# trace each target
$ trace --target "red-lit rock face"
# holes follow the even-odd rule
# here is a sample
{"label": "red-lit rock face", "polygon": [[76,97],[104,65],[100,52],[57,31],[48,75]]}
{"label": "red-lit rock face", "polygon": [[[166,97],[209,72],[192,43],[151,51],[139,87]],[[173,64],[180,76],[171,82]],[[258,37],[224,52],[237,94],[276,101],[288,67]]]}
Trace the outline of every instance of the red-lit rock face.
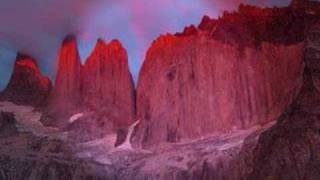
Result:
{"label": "red-lit rock face", "polygon": [[51,99],[51,104],[56,108],[61,110],[66,111],[77,108],[80,102],[80,78],[81,64],[79,55],[77,47],[77,43],[75,37],[71,36],[67,36],[64,41],[61,48],[59,53],[59,57],[58,68],[55,81],[55,85]]}
{"label": "red-lit rock face", "polygon": [[174,36],[168,35],[158,38],[149,49],[139,77],[137,92],[137,118],[142,120],[136,138],[145,148],[163,142],[174,142],[189,138],[195,138],[218,132],[245,128],[275,120],[289,105],[301,86],[301,77],[303,65],[304,39],[304,29],[312,23],[316,16],[303,8],[299,9],[288,8],[278,9],[261,9],[250,6],[239,6],[239,12],[225,13],[220,19],[212,20],[208,17],[204,17],[198,28],[190,27],[186,28],[183,33],[178,33]]}
{"label": "red-lit rock face", "polygon": [[43,105],[47,103],[47,98],[49,94],[52,87],[50,80],[42,75],[35,60],[29,56],[21,54],[18,54],[15,64],[12,76],[8,85],[4,91],[2,96],[6,100],[12,101],[20,104],[33,105],[37,106],[39,105]]}
{"label": "red-lit rock face", "polygon": [[[126,127],[134,121],[135,109],[134,88],[130,72],[128,68],[127,55],[126,51],[119,42],[115,40],[108,44],[99,39],[95,48],[87,60],[84,66],[82,66],[80,60],[77,49],[77,45],[74,37],[67,37],[64,41],[60,51],[58,71],[57,72],[55,87],[50,100],[49,114],[59,120],[50,123],[64,126],[68,123],[68,119],[73,114],[81,112],[86,114],[85,123],[88,118],[92,126],[92,131],[98,130],[98,128],[106,133],[110,133],[111,131],[121,127]],[[89,128],[80,123],[77,127]]]}
{"label": "red-lit rock face", "polygon": [[209,39],[205,36],[193,36],[182,38],[167,36],[157,40],[149,50],[139,78],[137,93],[137,104],[138,116],[141,120],[141,138],[143,145],[147,146],[166,141],[173,142],[186,138],[194,138],[216,132],[247,128],[257,124],[262,124],[276,119],[290,103],[298,87],[300,86],[303,48],[302,44],[288,46],[263,43],[260,49],[247,48],[240,54],[238,48]]}
{"label": "red-lit rock face", "polygon": [[87,60],[83,68],[82,75],[82,89],[83,105],[91,110],[98,112],[113,122],[114,125],[119,126],[127,126],[133,122],[134,112],[134,88],[130,72],[128,68],[127,55],[126,51],[122,46],[119,41],[115,40],[107,44],[103,40],[98,40],[95,48]]}

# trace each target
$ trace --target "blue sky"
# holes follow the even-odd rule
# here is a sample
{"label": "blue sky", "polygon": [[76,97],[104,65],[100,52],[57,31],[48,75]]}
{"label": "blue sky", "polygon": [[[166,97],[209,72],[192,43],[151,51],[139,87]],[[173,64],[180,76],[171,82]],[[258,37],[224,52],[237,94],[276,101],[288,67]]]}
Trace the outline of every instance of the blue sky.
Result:
{"label": "blue sky", "polygon": [[79,44],[79,49],[83,63],[95,44],[97,38],[102,38],[108,41],[115,39],[119,39],[128,51],[130,69],[135,79],[136,79],[147,49],[153,40],[161,34],[169,32],[174,33],[178,31],[182,31],[185,26],[192,24],[198,24],[204,15],[215,17],[219,16],[223,10],[231,10],[236,8],[240,2],[265,6],[281,6],[289,4],[289,0],[259,0],[257,1],[251,0],[154,0],[49,0],[0,0],[0,89],[4,88],[10,77],[15,57],[17,51],[22,51],[31,55],[37,60],[43,73],[53,79],[56,69],[55,70],[58,49],[64,36],[70,33],[77,35]]}

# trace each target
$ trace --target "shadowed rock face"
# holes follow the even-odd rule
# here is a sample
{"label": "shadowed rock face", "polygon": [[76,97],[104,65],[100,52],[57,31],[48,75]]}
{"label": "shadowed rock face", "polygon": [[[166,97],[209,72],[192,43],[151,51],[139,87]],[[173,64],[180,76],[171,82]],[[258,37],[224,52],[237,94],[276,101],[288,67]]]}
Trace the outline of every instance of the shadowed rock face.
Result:
{"label": "shadowed rock face", "polygon": [[0,138],[13,136],[14,135],[18,133],[18,131],[15,125],[16,125],[16,122],[13,114],[11,113],[0,112]]}
{"label": "shadowed rock face", "polygon": [[83,68],[82,75],[82,102],[83,106],[103,116],[110,121],[117,127],[128,127],[133,121],[135,111],[134,86],[128,66],[128,59],[126,51],[118,40],[114,40],[107,45],[103,40],[98,40],[95,48],[87,60]]}
{"label": "shadowed rock face", "polygon": [[283,114],[276,125],[261,135],[257,145],[249,156],[252,160],[251,166],[252,170],[246,177],[250,180],[259,179],[273,180],[282,179],[290,179],[294,180],[299,179],[319,179],[320,175],[320,138],[319,134],[320,124],[320,120],[319,116],[320,110],[320,92],[318,87],[319,77],[319,70],[317,66],[310,66],[310,61],[314,64],[318,64],[320,59],[317,55],[320,51],[320,21],[313,26],[310,27],[307,34],[305,44],[305,57],[306,67],[304,71],[304,81],[303,86],[298,96],[286,113]]}
{"label": "shadowed rock face", "polygon": [[142,146],[147,147],[164,142],[176,142],[186,138],[200,137],[211,133],[227,131],[234,129],[245,129],[258,124],[262,124],[277,119],[293,100],[302,84],[302,79],[304,44],[304,30],[316,17],[312,8],[307,9],[303,7],[295,9],[290,7],[279,9],[261,9],[254,7],[241,5],[238,12],[232,13],[225,13],[219,20],[212,20],[208,17],[204,18],[198,29],[191,27],[186,28],[184,32],[175,36],[171,35],[162,36],[153,43],[148,52],[139,76],[137,91],[137,118],[142,120],[136,138]]}
{"label": "shadowed rock face", "polygon": [[15,102],[15,103],[28,105],[39,106],[47,104],[47,99],[51,90],[52,86],[50,80],[42,75],[35,60],[29,56],[24,54],[18,53],[15,64],[12,76],[6,88],[2,93],[2,99]]}

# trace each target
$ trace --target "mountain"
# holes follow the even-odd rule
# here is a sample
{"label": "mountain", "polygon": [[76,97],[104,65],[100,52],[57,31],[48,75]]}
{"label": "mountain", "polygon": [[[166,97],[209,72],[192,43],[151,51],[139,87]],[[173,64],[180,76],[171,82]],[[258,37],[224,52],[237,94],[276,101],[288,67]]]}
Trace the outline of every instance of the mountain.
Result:
{"label": "mountain", "polygon": [[259,8],[240,4],[238,12],[226,12],[218,19],[211,19],[205,16],[197,28],[193,26],[187,27],[184,32],[173,35],[164,35],[155,40],[149,49],[139,75],[137,90],[137,119],[142,119],[135,140],[138,145],[147,148],[167,142],[178,142],[190,139],[200,138],[208,135],[250,128],[257,125],[263,125],[278,118],[293,101],[302,85],[302,80],[305,31],[313,20],[318,18],[316,9],[312,6],[277,8]]}
{"label": "mountain", "polygon": [[39,69],[37,62],[33,58],[26,54],[18,53],[15,63],[12,75],[8,84],[4,91],[1,93],[1,97],[3,100],[12,101],[19,104],[38,106],[42,106],[47,103],[47,99],[50,93],[52,86],[51,81],[46,77],[42,75]]}
{"label": "mountain", "polygon": [[58,55],[57,68],[54,87],[50,95],[49,100],[49,104],[46,110],[46,117],[45,115],[41,121],[47,125],[54,126],[62,126],[66,124],[68,118],[78,111],[80,107],[81,97],[80,95],[81,91],[80,87],[81,79],[81,69],[82,67],[80,59],[76,37],[73,35],[67,35],[62,42]]}
{"label": "mountain", "polygon": [[[252,170],[247,176],[249,180],[260,179],[318,179],[320,175],[319,171],[320,167],[320,153],[319,148],[320,140],[319,136],[320,120],[318,115],[320,106],[319,71],[319,66],[313,66],[320,63],[320,20],[312,25],[306,30],[305,57],[304,59],[306,64],[304,71],[304,78],[303,85],[297,97],[285,113],[280,116],[277,124],[262,134],[254,150],[248,153],[250,158],[246,160]],[[243,156],[243,153],[238,156]]]}
{"label": "mountain", "polygon": [[58,61],[57,71],[55,80],[55,84],[50,98],[50,107],[54,114],[61,114],[62,116],[66,114],[70,115],[79,108],[80,104],[80,97],[81,67],[82,67],[79,55],[76,38],[72,35],[68,35],[63,41],[59,52]]}
{"label": "mountain", "polygon": [[[58,78],[63,97],[52,93],[51,98],[57,97],[58,102],[71,108],[60,109],[60,113],[66,112],[70,115],[62,118],[66,125],[61,128],[47,126],[38,120],[46,115],[42,108],[34,108],[7,102],[0,102],[0,179],[104,179],[139,180],[143,179],[164,180],[259,180],[316,180],[320,178],[320,65],[320,4],[314,1],[295,0],[286,8],[259,8],[251,6],[240,5],[237,12],[225,12],[218,20],[205,16],[198,27],[192,26],[186,27],[183,32],[159,37],[148,50],[139,78],[137,90],[137,101],[134,97],[134,90],[127,63],[127,54],[121,43],[115,40],[107,43],[100,39],[84,65],[67,61],[60,68],[75,67],[81,70],[60,70],[63,78]],[[18,76],[15,88],[27,83],[21,79],[30,76],[34,77],[35,62],[20,63],[28,76]],[[68,49],[63,59],[78,59],[76,48],[75,37],[66,38],[65,42],[71,42],[73,48]],[[20,87],[16,93],[22,93],[24,98],[31,98]],[[73,87],[74,95],[66,88]],[[116,139],[115,129],[121,135]],[[18,55],[26,59],[32,59],[23,55]],[[138,108],[135,116],[135,102]],[[138,120],[127,128],[133,120]],[[37,88],[37,82],[31,86]],[[48,109],[55,109],[49,104]]]}
{"label": "mountain", "polygon": [[[127,53],[119,41],[114,40],[107,44],[101,39],[98,40],[94,49],[87,59],[84,65],[82,65],[77,48],[76,40],[74,36],[67,36],[63,42],[60,51],[58,67],[55,86],[50,97],[50,105],[47,109],[49,115],[43,118],[43,122],[48,125],[68,126],[67,128],[71,131],[70,135],[82,141],[103,136],[108,133],[113,133],[120,128],[124,129],[134,122],[135,112],[135,93],[134,86],[131,75],[129,71]],[[69,125],[69,119],[74,115],[79,113],[84,116],[78,119],[76,122]],[[78,136],[79,131],[83,133],[83,138]]]}
{"label": "mountain", "polygon": [[113,40],[107,45],[103,40],[99,39],[93,51],[87,59],[82,72],[82,92],[83,106],[104,116],[111,121],[112,121],[115,126],[120,127],[128,127],[133,121],[135,111],[134,92],[135,94],[134,86],[131,75],[129,71],[127,53],[119,41]]}

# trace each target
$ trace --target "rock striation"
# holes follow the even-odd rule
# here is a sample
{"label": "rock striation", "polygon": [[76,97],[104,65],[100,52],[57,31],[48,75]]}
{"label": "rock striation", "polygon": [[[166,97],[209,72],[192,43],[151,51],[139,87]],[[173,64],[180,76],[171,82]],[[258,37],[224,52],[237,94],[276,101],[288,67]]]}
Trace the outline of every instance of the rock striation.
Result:
{"label": "rock striation", "polygon": [[[26,115],[34,110],[27,107],[7,108],[5,102],[1,104],[0,125],[0,179],[112,179],[135,180],[145,179],[162,180],[226,180],[246,180],[319,179],[320,175],[320,111],[320,75],[320,21],[320,4],[296,0],[287,8],[262,9],[241,5],[238,13],[227,13],[220,19],[215,20],[205,17],[199,27],[190,26],[180,34],[163,36],[156,41],[149,50],[141,72],[138,87],[138,121],[128,130],[130,135],[125,138],[127,142],[117,148],[113,148],[114,136],[105,136],[99,128],[117,115],[108,115],[119,104],[130,104],[130,100],[122,102],[121,97],[132,97],[132,84],[124,86],[128,91],[119,96],[113,89],[132,79],[127,73],[126,54],[120,43],[116,41],[106,44],[100,39],[94,51],[80,71],[80,102],[73,104],[88,112],[74,114],[69,120],[72,124],[62,132],[55,132],[54,136],[39,137],[35,131],[27,132],[17,131],[17,127],[23,127],[21,123],[35,117]],[[135,125],[140,122],[134,140],[138,140],[143,147],[157,146],[153,151],[137,149],[132,150],[128,140]],[[117,124],[124,125],[129,122],[121,119],[128,115],[124,114],[115,119]],[[191,137],[193,141],[166,144],[162,142],[178,142]],[[71,141],[80,136],[87,142],[83,143]],[[65,139],[66,133],[74,130],[70,139]],[[100,137],[88,142],[94,132]],[[124,113],[131,112],[132,108],[124,109]],[[126,131],[119,132],[123,138]],[[209,133],[211,137],[203,137]],[[98,94],[99,99],[93,94]]]}
{"label": "rock striation", "polygon": [[183,33],[179,33],[175,35],[165,35],[158,38],[149,49],[139,76],[137,91],[137,118],[141,120],[135,140],[138,145],[146,148],[165,142],[174,142],[201,137],[214,133],[226,132],[237,129],[246,129],[256,125],[262,125],[268,122],[276,120],[291,103],[296,96],[302,84],[303,61],[305,29],[309,26],[312,21],[318,17],[316,7],[310,5],[281,8],[257,8],[252,6],[240,5],[238,12],[224,13],[221,18],[212,20],[208,17],[204,17],[198,28],[191,26],[186,28]]}
{"label": "rock striation", "polygon": [[20,104],[37,106],[41,106],[47,104],[47,99],[50,93],[52,86],[51,82],[48,78],[43,76],[40,71],[37,62],[33,58],[26,54],[18,53],[11,78],[5,90],[1,94],[1,98],[4,100],[11,101]]}
{"label": "rock striation", "polygon": [[59,53],[58,67],[56,75],[55,84],[50,100],[50,104],[52,109],[57,112],[75,111],[79,108],[81,99],[80,92],[80,86],[81,78],[80,80],[81,72],[81,63],[77,46],[77,42],[75,36],[69,34],[63,41]]}
{"label": "rock striation", "polygon": [[[63,42],[60,50],[59,63],[57,73],[55,86],[50,101],[51,103],[48,109],[48,116],[42,120],[45,124],[62,126],[75,131],[75,133],[79,131],[88,132],[85,138],[79,138],[82,140],[87,140],[99,137],[106,133],[116,132],[118,128],[125,128],[134,122],[135,108],[135,93],[133,81],[129,70],[127,52],[118,40],[114,40],[107,44],[101,39],[98,40],[94,49],[87,59],[84,65],[82,65],[77,48],[76,40],[74,36],[67,36]],[[75,122],[69,127],[68,120],[71,116],[78,113],[85,114],[80,120]]]}
{"label": "rock striation", "polygon": [[82,105],[90,110],[102,115],[111,120],[116,127],[127,127],[133,122],[135,110],[134,85],[129,70],[127,53],[119,41],[113,40],[107,45],[103,40],[99,39],[93,51],[86,61],[82,70]]}
{"label": "rock striation", "polygon": [[[252,162],[247,166],[252,169],[245,177],[250,180],[259,179],[318,179],[320,175],[319,171],[320,167],[320,153],[319,146],[320,142],[319,131],[320,125],[319,112],[320,92],[318,87],[319,77],[319,67],[315,66],[310,66],[310,63],[315,65],[319,63],[320,59],[318,55],[320,52],[320,21],[310,26],[306,35],[305,45],[306,49],[304,58],[306,65],[304,72],[304,81],[303,86],[298,96],[285,113],[278,119],[278,123],[269,130],[262,134],[257,144],[249,156],[251,160],[245,162]],[[238,155],[242,156],[243,154]]]}
{"label": "rock striation", "polygon": [[0,138],[13,136],[17,134],[18,132],[16,125],[16,122],[13,113],[4,112],[0,112]]}

